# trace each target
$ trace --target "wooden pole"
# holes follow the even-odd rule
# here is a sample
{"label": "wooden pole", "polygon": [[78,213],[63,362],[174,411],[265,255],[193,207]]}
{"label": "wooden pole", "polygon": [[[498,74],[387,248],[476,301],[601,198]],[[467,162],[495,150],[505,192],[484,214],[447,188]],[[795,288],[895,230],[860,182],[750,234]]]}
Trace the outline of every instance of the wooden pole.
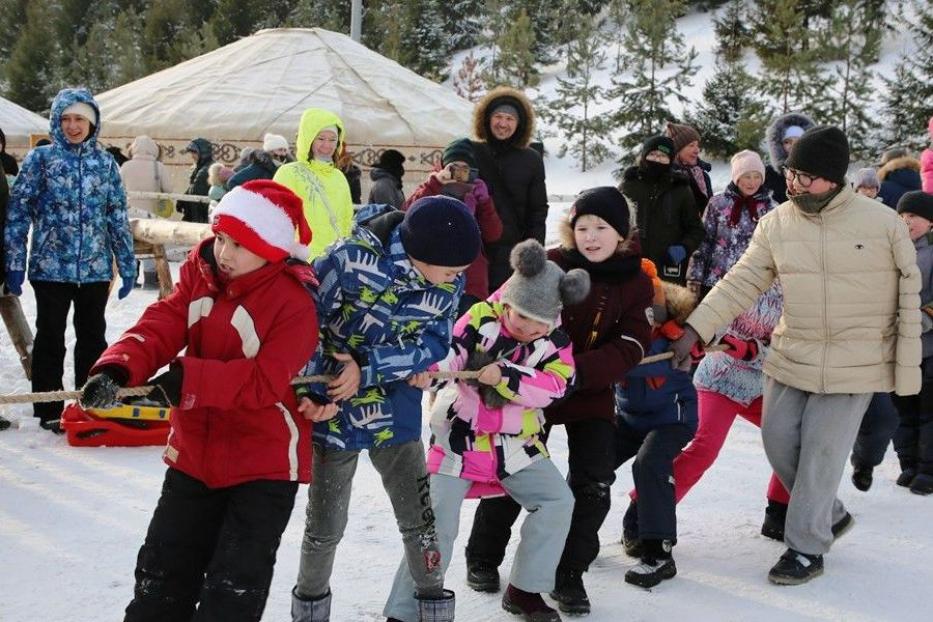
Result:
{"label": "wooden pole", "polygon": [[152,251],[155,264],[157,277],[159,285],[159,299],[162,299],[171,294],[173,287],[172,277],[166,256],[164,246],[160,244],[152,245]]}
{"label": "wooden pole", "polygon": [[31,373],[33,338],[30,327],[23,312],[19,297],[10,295],[2,295],[0,299],[0,312],[12,342],[17,351],[27,379],[31,380]]}
{"label": "wooden pole", "polygon": [[153,245],[165,245],[194,246],[211,235],[210,226],[205,223],[193,223],[160,219],[130,219],[130,226],[133,238]]}

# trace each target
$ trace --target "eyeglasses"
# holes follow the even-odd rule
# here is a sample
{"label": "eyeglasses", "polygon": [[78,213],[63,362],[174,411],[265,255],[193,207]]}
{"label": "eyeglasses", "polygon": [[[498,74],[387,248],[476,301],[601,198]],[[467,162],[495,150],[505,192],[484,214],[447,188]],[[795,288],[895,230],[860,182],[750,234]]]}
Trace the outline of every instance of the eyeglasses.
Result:
{"label": "eyeglasses", "polygon": [[812,184],[814,180],[819,178],[819,176],[812,175],[798,171],[798,170],[786,168],[784,171],[785,178],[789,181],[795,180],[804,188],[809,188]]}

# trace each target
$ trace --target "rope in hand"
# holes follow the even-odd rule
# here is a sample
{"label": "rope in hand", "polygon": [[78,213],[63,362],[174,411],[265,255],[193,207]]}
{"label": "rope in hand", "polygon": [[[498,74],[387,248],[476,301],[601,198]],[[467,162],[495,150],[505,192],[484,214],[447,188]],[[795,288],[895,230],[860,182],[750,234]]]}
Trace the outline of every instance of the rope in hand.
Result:
{"label": "rope in hand", "polygon": [[[19,394],[0,395],[0,405],[23,403],[35,403],[74,400],[78,399],[82,393],[80,390],[70,391],[61,390],[57,391]],[[432,379],[459,379],[464,380],[475,379],[479,376],[479,371],[437,371],[428,373]],[[117,394],[117,398],[146,396],[155,387],[148,385],[135,387],[121,388]],[[329,382],[335,376],[323,375],[295,377],[290,384],[294,385],[317,382]],[[639,365],[649,364],[673,358],[673,352],[665,352],[643,358]],[[721,345],[715,345],[705,348],[703,352],[718,352],[727,350],[729,346]]]}

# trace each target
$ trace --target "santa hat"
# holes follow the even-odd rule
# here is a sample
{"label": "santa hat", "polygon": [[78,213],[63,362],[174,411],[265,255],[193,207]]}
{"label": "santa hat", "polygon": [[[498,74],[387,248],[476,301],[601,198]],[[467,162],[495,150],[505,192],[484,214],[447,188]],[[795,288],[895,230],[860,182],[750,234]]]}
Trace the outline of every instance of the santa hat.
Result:
{"label": "santa hat", "polygon": [[254,180],[244,183],[225,194],[213,211],[212,231],[216,233],[223,232],[247,249],[270,262],[280,261],[290,257],[307,260],[312,234],[304,215],[302,199],[285,186],[270,180]]}

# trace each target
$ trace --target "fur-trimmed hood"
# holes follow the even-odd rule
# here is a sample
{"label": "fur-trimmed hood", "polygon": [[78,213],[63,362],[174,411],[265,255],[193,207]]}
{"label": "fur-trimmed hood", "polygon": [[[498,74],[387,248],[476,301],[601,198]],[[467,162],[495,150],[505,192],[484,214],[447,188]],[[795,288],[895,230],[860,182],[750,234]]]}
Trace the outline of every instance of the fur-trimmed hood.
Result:
{"label": "fur-trimmed hood", "polygon": [[910,156],[904,156],[890,160],[878,170],[877,176],[879,181],[883,181],[894,171],[902,169],[907,169],[915,171],[919,174],[920,168],[920,161]]}
{"label": "fur-trimmed hood", "polygon": [[502,99],[507,100],[518,109],[520,117],[516,132],[506,143],[517,148],[527,148],[534,132],[535,116],[531,101],[520,91],[510,86],[500,86],[491,90],[476,104],[473,114],[473,132],[476,139],[488,143],[496,140],[489,131],[488,124],[493,104]]}
{"label": "fur-trimmed hood", "polygon": [[786,129],[795,125],[800,127],[805,131],[814,126],[815,122],[808,116],[802,113],[792,112],[776,118],[766,130],[765,141],[770,160],[768,165],[775,171],[780,174],[788,155],[783,146],[783,136]]}

